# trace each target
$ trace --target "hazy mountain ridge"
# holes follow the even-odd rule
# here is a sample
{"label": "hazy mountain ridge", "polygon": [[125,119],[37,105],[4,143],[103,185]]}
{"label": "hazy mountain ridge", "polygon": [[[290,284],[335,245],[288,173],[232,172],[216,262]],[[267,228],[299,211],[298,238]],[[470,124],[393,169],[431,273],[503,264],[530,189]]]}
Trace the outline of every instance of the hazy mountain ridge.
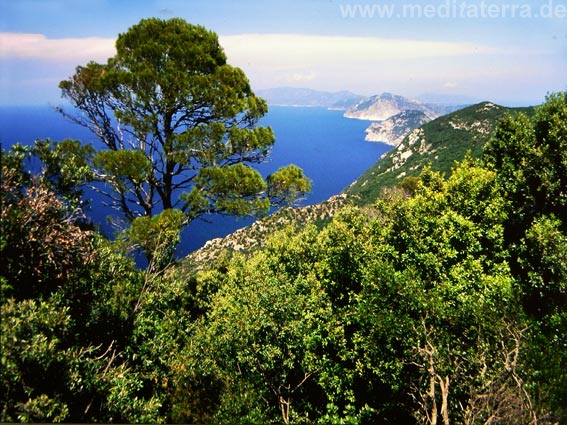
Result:
{"label": "hazy mountain ridge", "polygon": [[256,94],[266,100],[269,105],[280,106],[307,107],[322,107],[332,109],[345,110],[360,101],[364,96],[358,95],[348,91],[331,92],[321,91],[303,88],[279,87],[277,88],[255,90]]}

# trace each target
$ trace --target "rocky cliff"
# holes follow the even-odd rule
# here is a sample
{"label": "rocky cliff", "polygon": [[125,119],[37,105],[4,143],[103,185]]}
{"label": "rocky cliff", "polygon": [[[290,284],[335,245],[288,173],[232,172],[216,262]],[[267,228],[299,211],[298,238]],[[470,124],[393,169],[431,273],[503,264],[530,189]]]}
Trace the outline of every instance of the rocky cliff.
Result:
{"label": "rocky cliff", "polygon": [[364,140],[374,142],[381,142],[393,146],[398,146],[407,135],[414,130],[432,120],[422,111],[411,110],[401,112],[383,121],[372,123],[366,130],[366,136]]}

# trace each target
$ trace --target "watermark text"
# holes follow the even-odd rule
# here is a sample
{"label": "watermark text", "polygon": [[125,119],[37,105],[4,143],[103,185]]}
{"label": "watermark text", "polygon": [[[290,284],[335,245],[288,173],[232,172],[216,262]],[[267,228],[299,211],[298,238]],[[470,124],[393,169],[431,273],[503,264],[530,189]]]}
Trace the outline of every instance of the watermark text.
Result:
{"label": "watermark text", "polygon": [[339,4],[341,17],[345,19],[567,19],[567,1],[561,2],[557,0],[547,0],[536,6],[532,4],[518,2],[498,3],[487,1],[446,0],[442,2],[420,3],[383,2],[367,3],[345,3]]}

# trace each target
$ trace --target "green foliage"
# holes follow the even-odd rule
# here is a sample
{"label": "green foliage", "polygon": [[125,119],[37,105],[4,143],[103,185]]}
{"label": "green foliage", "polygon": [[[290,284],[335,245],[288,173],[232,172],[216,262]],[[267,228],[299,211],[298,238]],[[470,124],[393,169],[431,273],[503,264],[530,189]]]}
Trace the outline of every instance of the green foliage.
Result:
{"label": "green foliage", "polygon": [[[285,269],[280,271],[269,256],[259,254],[245,263],[236,259],[217,294],[212,299],[210,311],[196,324],[191,346],[186,355],[193,373],[211,374],[224,384],[218,415],[226,418],[231,409],[263,412],[273,419],[278,417],[285,422],[298,420],[305,414],[304,410],[312,401],[312,395],[307,389],[312,386],[322,361],[317,349],[327,338],[329,324],[334,322],[328,301],[313,276],[288,275]],[[233,399],[242,385],[247,389],[242,399]],[[253,400],[257,400],[245,409],[241,403],[249,403]],[[243,421],[250,421],[252,417],[243,417]],[[297,249],[290,245],[289,252]],[[256,418],[253,423],[258,423],[260,418]]]}
{"label": "green foliage", "polygon": [[[273,236],[264,250],[245,260],[236,257],[225,272],[202,271],[198,279],[218,289],[203,316],[194,324],[190,344],[183,356],[186,376],[179,384],[194,390],[205,377],[220,386],[217,399],[208,402],[207,412],[195,417],[226,418],[231,414],[246,422],[318,420],[322,422],[358,423],[378,420],[411,421],[411,411],[417,419],[426,417],[433,403],[442,404],[443,393],[436,382],[450,382],[452,404],[446,410],[453,421],[463,420],[464,408],[486,381],[487,374],[496,375],[505,368],[501,350],[489,355],[485,348],[497,346],[519,314],[503,244],[504,201],[496,184],[496,174],[470,160],[456,169],[448,182],[429,170],[417,182],[415,197],[383,200],[372,213],[374,220],[358,209],[346,209],[321,231],[311,226],[296,234],[292,227]],[[437,390],[430,397],[427,392],[432,369]],[[195,412],[180,399],[175,411]],[[268,416],[242,416],[244,412],[260,412]]]}
{"label": "green foliage", "polygon": [[141,150],[122,150],[120,151],[101,151],[96,154],[94,161],[94,165],[98,167],[107,177],[117,189],[121,193],[125,193],[127,182],[131,182],[134,187],[139,189],[149,176],[152,166],[151,162]]}
{"label": "green foliage", "polygon": [[[503,202],[495,184],[495,174],[481,168],[470,161],[456,168],[447,183],[427,170],[422,176],[422,182],[413,198],[398,198],[380,203],[376,245],[379,253],[372,262],[370,280],[364,284],[361,296],[361,320],[371,339],[361,338],[371,372],[394,388],[405,387],[407,410],[414,410],[418,421],[438,414],[432,412],[432,405],[442,405],[443,388],[436,383],[449,381],[452,402],[447,409],[453,421],[463,421],[461,406],[465,406],[487,361],[477,347],[496,346],[501,332],[515,316],[513,284],[502,247],[503,232],[502,215],[484,216],[484,210],[499,211]],[[436,390],[429,391],[432,379]],[[494,361],[491,366],[497,368],[500,364]],[[408,364],[419,367],[414,371]],[[398,403],[405,399],[400,394]],[[404,359],[397,363],[393,359]]]}
{"label": "green foliage", "polygon": [[530,333],[528,361],[532,369],[531,379],[542,395],[539,402],[557,416],[550,416],[561,422],[565,420],[566,414],[560,399],[564,399],[567,389],[566,383],[557,374],[558,370],[565,367],[566,352],[563,338],[565,309],[567,297],[565,262],[567,253],[567,156],[567,93],[557,93],[548,96],[546,102],[536,109],[534,117],[522,115],[503,119],[497,132],[486,148],[485,163],[497,171],[500,190],[509,203],[505,225],[505,246],[510,253],[510,266],[521,290],[523,308],[532,320],[533,329]]}
{"label": "green foliage", "polygon": [[563,309],[567,301],[567,234],[561,231],[564,222],[554,217],[542,216],[534,220],[533,224],[527,231],[521,245],[518,261],[521,268],[521,273],[525,281],[525,289],[529,298],[538,299],[541,305],[533,306],[533,310],[546,311],[552,311],[556,308]]}
{"label": "green foliage", "polygon": [[530,226],[534,218],[541,214],[553,214],[557,217],[567,217],[567,131],[565,123],[567,119],[567,93],[559,93],[549,96],[546,103],[537,109],[533,121],[526,115],[505,118],[501,123],[497,132],[487,147],[485,156],[487,163],[498,170],[502,189],[511,201],[514,214],[510,219],[510,227],[526,228]]}
{"label": "green foliage", "polygon": [[567,274],[565,268],[567,249],[567,135],[567,92],[549,95],[545,104],[537,108],[535,116],[531,119],[523,115],[505,118],[486,150],[486,163],[497,171],[500,189],[509,202],[508,217],[505,224],[506,232],[506,246],[510,253],[510,266],[521,290],[523,308],[532,320],[533,329],[530,333],[528,362],[530,363],[532,384],[541,394],[539,402],[552,413],[551,417],[560,422],[565,421],[566,413],[563,406],[567,387],[565,380],[559,377],[558,371],[565,367],[567,352],[563,335],[565,331],[565,307],[567,299]]}
{"label": "green foliage", "polygon": [[191,205],[191,210],[198,214],[203,212],[216,210],[238,215],[249,215],[255,213],[266,214],[270,205],[268,198],[259,198],[257,194],[266,191],[266,184],[258,172],[242,164],[236,164],[224,167],[202,168],[200,172],[195,186],[190,194],[184,198],[188,202],[184,205]]}
{"label": "green foliage", "polygon": [[[76,328],[75,332],[79,340],[90,345],[101,346],[116,345],[121,348],[127,347],[135,318],[135,310],[143,291],[144,283],[144,273],[136,269],[135,265],[132,259],[125,256],[118,247],[98,234],[93,243],[93,257],[80,271],[70,284],[65,285],[56,295],[59,304],[70,308]],[[112,326],[107,325],[112,322]]]}
{"label": "green foliage", "polygon": [[535,402],[543,408],[551,419],[560,423],[565,421],[567,417],[567,410],[564,402],[567,397],[567,377],[564,372],[567,367],[567,315],[564,305],[560,312],[550,314],[545,320],[532,321],[527,340],[526,366],[527,382],[530,389],[535,396]]}
{"label": "green foliage", "polygon": [[[0,411],[0,421],[70,421],[79,422],[116,420],[125,422],[144,421],[152,422],[159,418],[159,406],[152,397],[144,397],[140,373],[127,367],[123,353],[129,342],[132,331],[135,309],[142,287],[141,273],[135,269],[132,261],[118,252],[117,247],[81,226],[82,217],[78,212],[74,196],[87,173],[80,169],[66,169],[81,164],[81,152],[86,154],[91,151],[72,141],[59,143],[39,142],[30,149],[16,145],[8,152],[2,151],[1,210],[2,295],[1,302],[2,350],[0,380],[0,390],[3,394]],[[40,159],[41,170],[38,176],[26,170],[25,163],[29,159]]]}
{"label": "green foliage", "polygon": [[3,394],[0,420],[9,422],[18,420],[23,422],[38,421],[48,421],[61,422],[67,419],[69,411],[67,404],[61,400],[60,392],[66,383],[68,372],[68,355],[61,345],[61,340],[69,329],[70,319],[67,309],[60,309],[50,303],[31,300],[16,302],[13,298],[2,303],[1,314],[1,330],[2,362],[0,376],[0,390]]}
{"label": "green foliage", "polygon": [[[501,189],[499,173],[469,157],[455,168],[448,180],[428,168],[401,191],[394,190],[369,209],[347,208],[321,229],[311,226],[299,230],[289,226],[269,240],[263,250],[199,272],[183,286],[192,294],[184,301],[197,320],[188,322],[162,306],[154,323],[174,340],[188,340],[181,355],[169,354],[166,370],[172,373],[171,416],[180,421],[264,423],[271,422],[371,423],[388,421],[396,423],[445,421],[475,423],[496,415],[505,422],[526,422],[538,417],[563,417],[559,401],[565,392],[560,372],[565,360],[561,313],[543,322],[530,322],[518,300],[523,296],[509,263],[511,254],[506,238],[512,202]],[[523,240],[526,273],[554,292],[563,290],[540,282],[563,280],[564,237],[561,231],[562,221],[552,217],[536,221]],[[150,340],[161,341],[162,353],[174,351],[157,332]],[[179,319],[184,337],[167,324]],[[544,254],[537,263],[529,256],[536,252]],[[543,356],[550,356],[546,367],[541,367]]]}
{"label": "green foliage", "polygon": [[[52,186],[49,181],[53,174],[49,167],[56,162],[49,163],[39,176],[31,176],[25,169],[25,161],[31,153],[29,149],[16,144],[9,152],[2,151],[2,177],[0,191],[2,209],[0,217],[0,248],[3,264],[0,274],[7,282],[6,290],[2,294],[3,298],[13,296],[19,299],[33,297],[43,294],[49,294],[57,288],[63,277],[67,278],[73,273],[73,269],[79,266],[90,257],[90,248],[91,232],[83,230],[80,225],[81,213],[65,200],[74,187],[70,180],[62,178],[63,183]],[[36,145],[37,150],[46,146],[41,142]],[[62,193],[57,194],[53,189],[62,188]]]}

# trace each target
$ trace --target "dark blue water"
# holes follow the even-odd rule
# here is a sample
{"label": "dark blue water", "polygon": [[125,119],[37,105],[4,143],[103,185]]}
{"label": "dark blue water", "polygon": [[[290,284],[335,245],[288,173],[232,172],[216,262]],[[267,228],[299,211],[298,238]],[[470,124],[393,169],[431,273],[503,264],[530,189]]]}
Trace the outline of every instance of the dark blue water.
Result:
{"label": "dark blue water", "polygon": [[[354,120],[344,118],[341,111],[335,111],[318,108],[271,107],[269,112],[262,120],[261,125],[268,125],[272,127],[277,138],[268,162],[257,166],[258,170],[265,176],[282,166],[293,163],[301,167],[313,183],[313,191],[306,196],[300,205],[309,205],[323,201],[340,192],[380,158],[379,157],[391,147],[380,143],[369,143],[364,141],[364,130],[370,124],[366,121]],[[87,130],[65,120],[53,110],[46,107],[0,107],[0,143],[6,148],[17,142],[24,144],[32,144],[34,140],[41,138],[56,140],[71,138],[95,144],[96,140]],[[202,246],[209,239],[225,236],[239,228],[252,223],[251,218],[207,217],[213,222],[195,221],[182,233],[182,241],[178,251],[180,255],[184,255]],[[94,222],[101,225],[110,233],[105,217],[114,212],[101,204],[100,200],[94,199],[89,213]]]}

